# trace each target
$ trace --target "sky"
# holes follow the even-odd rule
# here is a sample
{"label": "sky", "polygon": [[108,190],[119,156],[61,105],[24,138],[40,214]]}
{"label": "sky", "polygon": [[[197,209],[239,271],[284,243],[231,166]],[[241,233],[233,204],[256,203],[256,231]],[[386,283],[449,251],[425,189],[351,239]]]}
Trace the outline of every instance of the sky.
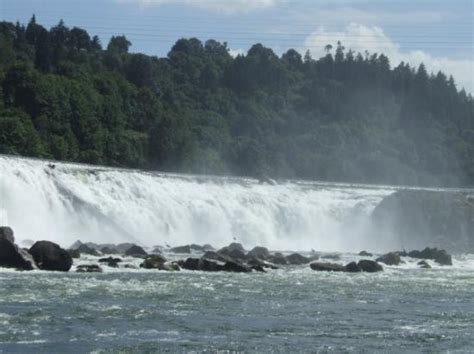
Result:
{"label": "sky", "polygon": [[161,57],[166,55],[177,39],[195,37],[204,41],[211,38],[227,43],[232,55],[244,53],[256,42],[272,48],[279,56],[291,47],[303,53],[309,49],[314,58],[324,55],[324,47],[328,44],[336,45],[337,41],[341,41],[345,48],[362,52],[383,53],[388,56],[393,67],[403,60],[417,67],[422,61],[430,72],[441,70],[455,78],[459,89],[463,88],[474,94],[474,27],[473,0],[255,0],[44,0],[0,0],[0,20],[27,22],[34,12],[38,22],[49,28],[63,19],[69,27],[77,26],[85,29],[92,35],[97,34],[105,47],[112,35],[125,35],[132,43],[131,51],[144,53]]}

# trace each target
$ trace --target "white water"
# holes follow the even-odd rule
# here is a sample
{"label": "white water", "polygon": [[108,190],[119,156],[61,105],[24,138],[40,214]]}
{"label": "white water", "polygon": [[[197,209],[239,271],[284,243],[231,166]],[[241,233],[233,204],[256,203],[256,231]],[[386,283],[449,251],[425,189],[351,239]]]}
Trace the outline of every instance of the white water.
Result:
{"label": "white water", "polygon": [[46,161],[0,156],[0,223],[12,226],[18,240],[48,239],[67,247],[76,240],[104,243],[134,242],[147,246],[168,244],[173,246],[191,243],[209,243],[217,247],[227,244],[235,240],[249,247],[261,245],[274,249],[308,250],[312,248],[323,251],[348,251],[397,249],[400,245],[394,240],[392,245],[382,244],[368,227],[368,216],[374,207],[387,195],[395,191],[391,188],[368,187],[302,182],[288,182],[275,185],[261,184],[251,179],[226,178],[160,174],[62,163],[55,163],[55,168],[50,168]]}

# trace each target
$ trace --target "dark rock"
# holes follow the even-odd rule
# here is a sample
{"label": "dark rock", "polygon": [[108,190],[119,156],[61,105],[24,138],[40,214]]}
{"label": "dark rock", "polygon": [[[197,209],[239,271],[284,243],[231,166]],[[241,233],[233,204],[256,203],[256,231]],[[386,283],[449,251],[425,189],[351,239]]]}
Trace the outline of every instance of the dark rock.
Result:
{"label": "dark rock", "polygon": [[3,239],[8,241],[13,244],[15,242],[14,239],[14,234],[13,229],[7,226],[3,226],[1,227],[0,228],[0,240]]}
{"label": "dark rock", "polygon": [[52,242],[48,241],[38,241],[30,248],[29,252],[33,257],[35,261],[39,268],[44,270],[61,271],[69,271],[72,265],[73,261],[71,257],[67,251],[63,249],[58,245]]}
{"label": "dark rock", "polygon": [[102,258],[97,261],[100,263],[106,263],[108,267],[118,268],[118,263],[122,262],[122,259],[120,258],[106,257],[108,258]]}
{"label": "dark rock", "polygon": [[373,255],[373,254],[364,250],[364,251],[359,252],[358,256],[359,254],[359,256],[368,257],[372,257]]}
{"label": "dark rock", "polygon": [[2,227],[0,231],[0,267],[13,268],[20,270],[28,270],[37,269],[36,263],[31,255],[26,251],[18,247],[14,242],[13,230],[8,227]]}
{"label": "dark rock", "polygon": [[187,254],[191,253],[191,249],[190,245],[186,245],[184,246],[180,246],[171,248],[169,251],[173,253]]}
{"label": "dark rock", "polygon": [[261,272],[266,273],[266,272],[264,268],[265,267],[259,266],[261,265],[258,265],[250,267],[257,272]]}
{"label": "dark rock", "polygon": [[101,253],[105,255],[117,254],[121,253],[118,250],[112,247],[108,246],[105,246],[100,249]]}
{"label": "dark rock", "polygon": [[357,265],[361,270],[363,272],[368,272],[370,273],[383,271],[383,267],[375,261],[371,260],[360,260]]}
{"label": "dark rock", "polygon": [[259,247],[257,246],[247,253],[247,258],[257,258],[263,260],[265,260],[269,258],[270,257],[270,253],[268,249],[264,247]]}
{"label": "dark rock", "polygon": [[225,256],[213,251],[208,251],[201,257],[210,260],[214,260],[222,262],[225,262],[232,259],[228,256]]}
{"label": "dark rock", "polygon": [[144,261],[140,265],[141,268],[150,269],[159,269],[163,268],[163,266],[167,261],[167,260],[164,256],[154,254],[156,255],[150,255],[146,257]]}
{"label": "dark rock", "polygon": [[351,262],[344,266],[346,272],[361,272],[361,270],[357,264],[356,262]]}
{"label": "dark rock", "polygon": [[297,253],[293,253],[285,257],[287,261],[287,264],[294,265],[300,265],[307,264],[312,260],[310,259],[311,258],[305,257]]}
{"label": "dark rock", "polygon": [[315,270],[316,271],[328,271],[339,272],[343,272],[345,271],[345,267],[343,265],[331,263],[321,262],[315,262],[310,264],[311,269]]}
{"label": "dark rock", "polygon": [[236,243],[234,242],[227,246],[222,248],[218,251],[219,253],[222,251],[226,252],[230,252],[234,250],[238,250],[242,252],[243,253],[245,253],[245,250],[241,243]]}
{"label": "dark rock", "polygon": [[257,258],[250,258],[252,259],[247,259],[247,265],[249,265],[251,267],[257,267],[275,269],[279,269],[279,268],[272,264]]}
{"label": "dark rock", "polygon": [[80,272],[95,273],[101,273],[103,272],[102,268],[98,265],[93,264],[91,265],[79,265],[76,270],[76,272]]}
{"label": "dark rock", "polygon": [[377,258],[376,261],[379,262],[383,263],[387,265],[398,265],[402,262],[399,255],[395,253],[391,252],[386,254],[385,254],[380,257]]}
{"label": "dark rock", "polygon": [[158,270],[171,271],[180,271],[181,269],[177,262],[167,262],[165,263],[164,263],[158,268],[157,268]]}
{"label": "dark rock", "polygon": [[125,251],[125,255],[127,256],[136,257],[140,258],[141,257],[147,256],[147,252],[141,247],[136,245],[133,245]]}
{"label": "dark rock", "polygon": [[100,254],[96,249],[89,246],[85,244],[81,244],[76,250],[77,251],[81,254],[83,254],[95,256],[100,256]]}
{"label": "dark rock", "polygon": [[245,251],[241,244],[237,243],[233,243],[217,251],[218,254],[229,257],[236,260],[245,260],[246,256]]}
{"label": "dark rock", "polygon": [[216,262],[205,259],[195,258],[188,258],[183,262],[179,265],[183,268],[188,270],[201,271],[220,271],[224,270],[224,266]]}
{"label": "dark rock", "polygon": [[285,256],[281,253],[278,252],[274,254],[269,256],[269,257],[267,260],[272,263],[278,265],[287,265],[288,263],[288,262]]}
{"label": "dark rock", "polygon": [[230,272],[247,273],[252,271],[253,270],[249,267],[240,263],[232,261],[229,261],[225,263],[223,270],[226,271]]}
{"label": "dark rock", "polygon": [[126,251],[132,247],[135,246],[133,243],[122,243],[117,245],[114,247],[118,250],[119,254],[125,254]]}
{"label": "dark rock", "polygon": [[204,251],[214,251],[215,249],[212,245],[208,244],[205,244],[202,246]]}
{"label": "dark rock", "polygon": [[76,249],[71,249],[67,250],[67,251],[71,257],[71,258],[76,259],[80,258],[80,252]]}
{"label": "dark rock", "polygon": [[408,256],[413,258],[426,259],[431,259],[435,261],[441,265],[452,265],[452,257],[444,250],[439,249],[435,248],[428,248],[428,247],[421,251],[419,251],[415,250],[408,253]]}
{"label": "dark rock", "polygon": [[420,261],[416,264],[420,266],[420,268],[425,269],[429,269],[433,268],[424,260],[422,260]]}

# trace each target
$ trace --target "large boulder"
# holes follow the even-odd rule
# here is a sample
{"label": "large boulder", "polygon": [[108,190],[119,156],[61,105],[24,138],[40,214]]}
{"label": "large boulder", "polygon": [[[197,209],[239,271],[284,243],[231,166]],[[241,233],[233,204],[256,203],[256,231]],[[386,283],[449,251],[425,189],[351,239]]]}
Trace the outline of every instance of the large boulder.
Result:
{"label": "large boulder", "polygon": [[168,261],[167,260],[164,256],[156,254],[152,255],[150,255],[146,257],[144,261],[140,264],[140,267],[146,269],[162,269],[164,264]]}
{"label": "large boulder", "polygon": [[14,237],[13,230],[8,227],[0,227],[0,267],[10,268],[14,268],[20,270],[28,270],[37,269],[36,263],[33,258],[29,253],[22,249],[17,246],[14,242]]}
{"label": "large boulder", "polygon": [[113,268],[117,268],[120,266],[117,264],[122,262],[122,259],[117,257],[118,258],[115,258],[110,256],[108,257],[99,259],[98,262],[100,263],[104,263],[108,266]]}
{"label": "large boulder", "polygon": [[312,260],[310,259],[311,258],[305,257],[297,253],[293,253],[285,257],[287,261],[287,264],[294,265],[300,265],[307,264]]}
{"label": "large boulder", "polygon": [[227,261],[229,262],[226,262],[223,268],[224,271],[233,272],[243,273],[247,273],[252,271],[252,268],[238,262],[231,261]]}
{"label": "large boulder", "polygon": [[141,247],[136,245],[133,245],[125,251],[125,255],[127,256],[134,257],[138,257],[138,258],[147,256],[148,255],[146,251]]}
{"label": "large boulder", "polygon": [[398,265],[402,262],[399,255],[393,252],[391,252],[381,256],[376,259],[377,262],[383,263],[387,265]]}
{"label": "large boulder", "polygon": [[371,260],[360,260],[357,264],[358,268],[363,272],[368,272],[370,273],[383,271],[383,267],[375,261]]}
{"label": "large boulder", "polygon": [[73,263],[72,258],[67,251],[63,249],[58,245],[52,242],[48,241],[37,241],[29,250],[29,252],[33,257],[35,261],[39,268],[44,270],[61,271],[69,271]]}
{"label": "large boulder", "polygon": [[420,268],[425,269],[430,269],[432,268],[431,265],[424,260],[422,260],[417,263],[417,264]]}
{"label": "large boulder", "polygon": [[232,243],[228,246],[224,247],[217,251],[220,255],[231,257],[232,259],[239,260],[244,260],[246,259],[246,255],[245,250],[241,244],[239,243]]}
{"label": "large boulder", "polygon": [[360,252],[359,253],[358,255],[360,256],[367,257],[372,257],[373,255],[373,254],[364,250]]}
{"label": "large boulder", "polygon": [[344,266],[346,272],[360,272],[362,271],[359,267],[356,262],[351,262]]}
{"label": "large boulder", "polygon": [[210,260],[220,261],[221,262],[225,262],[232,259],[231,258],[231,257],[223,255],[213,251],[207,251],[202,257],[202,258]]}
{"label": "large boulder", "polygon": [[100,250],[102,254],[106,255],[119,254],[120,252],[118,250],[111,246],[103,246]]}
{"label": "large boulder", "polygon": [[316,271],[325,271],[338,272],[342,272],[346,271],[344,266],[339,264],[323,262],[315,262],[310,264],[311,269],[312,269]]}
{"label": "large boulder", "polygon": [[268,249],[264,247],[261,247],[257,246],[247,253],[247,258],[255,258],[263,260],[267,260],[270,256],[270,253]]}
{"label": "large boulder", "polygon": [[278,252],[277,253],[270,255],[268,259],[267,260],[272,263],[278,265],[286,265],[288,264],[288,260],[286,258],[282,253]]}
{"label": "large boulder", "polygon": [[220,271],[224,270],[224,266],[223,265],[213,261],[201,258],[189,258],[179,264],[183,269],[198,271]]}
{"label": "large boulder", "polygon": [[428,248],[428,247],[420,251],[415,250],[408,253],[408,256],[413,258],[424,259],[431,259],[440,264],[441,265],[452,265],[452,256],[448,254],[445,250],[434,248]]}

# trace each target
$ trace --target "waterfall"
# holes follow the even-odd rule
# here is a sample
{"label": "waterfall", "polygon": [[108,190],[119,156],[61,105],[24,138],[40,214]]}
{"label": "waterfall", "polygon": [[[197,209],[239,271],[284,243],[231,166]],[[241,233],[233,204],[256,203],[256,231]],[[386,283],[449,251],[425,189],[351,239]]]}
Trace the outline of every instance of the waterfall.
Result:
{"label": "waterfall", "polygon": [[359,186],[301,181],[287,181],[274,184],[264,184],[252,179],[168,174],[92,166],[4,156],[0,156],[0,221],[14,228],[17,240],[48,239],[67,247],[76,240],[104,243],[134,242],[146,246],[169,244],[173,246],[192,243],[209,243],[217,247],[236,241],[250,247],[257,245],[283,250],[357,251],[364,248],[374,249],[386,247],[377,243],[377,234],[371,231],[368,221],[371,211],[386,196],[394,192],[393,187]]}

